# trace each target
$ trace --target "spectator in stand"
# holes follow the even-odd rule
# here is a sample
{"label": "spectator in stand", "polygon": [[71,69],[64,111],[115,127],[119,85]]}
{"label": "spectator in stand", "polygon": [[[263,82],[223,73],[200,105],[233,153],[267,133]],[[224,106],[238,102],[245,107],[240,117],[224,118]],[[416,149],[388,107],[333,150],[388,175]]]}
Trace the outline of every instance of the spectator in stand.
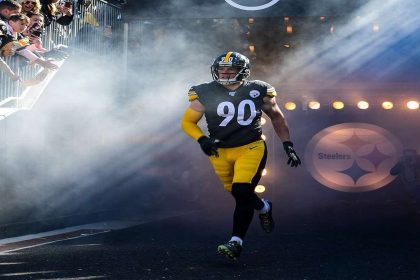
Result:
{"label": "spectator in stand", "polygon": [[42,14],[28,13],[27,15],[30,19],[30,23],[28,28],[21,34],[28,38],[30,45],[28,49],[39,54],[42,53],[43,58],[50,58],[56,61],[62,60],[68,57],[69,55],[65,50],[66,46],[60,45],[50,50],[45,49],[42,45],[41,35],[44,31],[43,24],[44,26],[44,18]]}
{"label": "spectator in stand", "polygon": [[28,13],[40,13],[41,11],[41,5],[40,0],[20,0],[20,4],[22,5],[22,13],[28,15]]}
{"label": "spectator in stand", "polygon": [[42,28],[44,25],[44,18],[43,14],[39,13],[33,13],[31,12],[26,14],[30,19],[30,23],[31,25],[35,23],[38,23]]}
{"label": "spectator in stand", "polygon": [[31,64],[35,63],[41,65],[41,66],[51,70],[57,70],[58,66],[49,61],[43,59],[34,54],[31,50],[27,48],[29,41],[23,37],[20,33],[24,32],[27,27],[28,27],[30,19],[26,15],[22,14],[14,14],[9,17],[9,20],[7,25],[8,29],[8,34],[16,41],[20,43],[21,47],[16,50],[16,53],[23,56],[29,60]]}
{"label": "spectator in stand", "polygon": [[[7,33],[7,24],[2,21],[0,21],[0,55],[8,56],[14,54],[14,52],[8,52],[5,47],[9,40]],[[4,60],[0,57],[0,71],[3,72],[10,77],[13,81],[17,81],[20,80],[20,77],[14,73],[14,72]]]}
{"label": "spectator in stand", "polygon": [[4,1],[0,1],[0,20],[5,22],[9,19],[10,15],[18,13],[22,12],[21,11],[21,6],[18,2],[11,0],[2,0]]}
{"label": "spectator in stand", "polygon": [[[14,14],[10,15],[8,20],[7,23],[8,35],[12,36],[14,39],[18,41],[24,39],[24,36],[20,34],[25,31],[27,28],[29,24],[30,20],[27,16],[21,13],[19,14]],[[23,41],[19,42],[23,45],[24,43]]]}
{"label": "spectator in stand", "polygon": [[53,21],[57,21],[56,22],[61,25],[70,25],[73,20],[73,10],[74,6],[71,0],[60,1],[56,0],[41,0],[42,7],[41,10],[44,16],[44,23],[45,27],[49,26]]}
{"label": "spectator in stand", "polygon": [[32,51],[43,52],[48,51],[42,47],[42,45],[41,36],[44,30],[43,28],[44,22],[44,18],[42,14],[29,12],[27,15],[29,17],[30,21],[28,28],[23,32],[21,34],[27,38],[28,38],[30,45],[29,49]]}

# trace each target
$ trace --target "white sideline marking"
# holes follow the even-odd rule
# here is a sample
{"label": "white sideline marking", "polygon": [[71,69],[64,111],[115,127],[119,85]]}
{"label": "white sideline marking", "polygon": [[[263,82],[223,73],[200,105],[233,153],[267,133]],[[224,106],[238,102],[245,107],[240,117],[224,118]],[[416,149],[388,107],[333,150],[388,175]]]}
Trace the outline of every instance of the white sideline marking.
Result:
{"label": "white sideline marking", "polygon": [[194,213],[195,211],[191,211],[187,212],[181,212],[170,215],[163,215],[156,218],[148,220],[130,221],[114,220],[68,227],[60,229],[39,233],[26,235],[3,239],[0,240],[0,255],[11,252],[58,242],[61,241],[74,239],[109,232],[113,230],[119,230],[147,223],[165,219]]}

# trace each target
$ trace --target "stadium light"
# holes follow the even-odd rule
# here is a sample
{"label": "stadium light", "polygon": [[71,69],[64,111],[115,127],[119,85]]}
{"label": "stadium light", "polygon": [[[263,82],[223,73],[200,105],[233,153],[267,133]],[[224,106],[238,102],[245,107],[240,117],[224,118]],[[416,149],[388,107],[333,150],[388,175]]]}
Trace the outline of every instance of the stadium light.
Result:
{"label": "stadium light", "polygon": [[382,104],[383,109],[388,110],[392,109],[394,106],[394,104],[392,102],[388,101],[384,101]]}
{"label": "stadium light", "polygon": [[357,107],[362,110],[365,110],[369,108],[369,103],[367,101],[361,100],[363,101],[359,101],[357,104]]}
{"label": "stadium light", "polygon": [[292,102],[286,102],[284,106],[286,110],[295,110],[297,106],[296,107],[296,103]]}
{"label": "stadium light", "polygon": [[313,110],[316,110],[320,108],[320,103],[317,101],[311,101],[308,103],[308,107]]}
{"label": "stadium light", "polygon": [[407,108],[411,110],[415,110],[419,108],[419,103],[416,101],[410,100],[412,101],[408,101],[407,104]]}
{"label": "stadium light", "polygon": [[335,101],[332,103],[332,107],[337,110],[340,110],[344,108],[344,103],[341,101]]}
{"label": "stadium light", "polygon": [[255,189],[256,194],[257,193],[261,193],[265,192],[266,189],[265,186],[261,185],[257,185]]}

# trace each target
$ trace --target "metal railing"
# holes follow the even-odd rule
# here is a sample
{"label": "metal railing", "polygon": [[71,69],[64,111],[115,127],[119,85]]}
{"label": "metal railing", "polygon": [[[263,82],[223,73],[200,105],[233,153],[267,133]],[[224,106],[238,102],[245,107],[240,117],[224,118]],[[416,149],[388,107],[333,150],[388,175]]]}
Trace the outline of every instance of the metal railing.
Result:
{"label": "metal railing", "polygon": [[[48,50],[52,50],[58,46],[63,45],[70,47],[71,52],[78,51],[100,55],[109,55],[119,48],[116,46],[121,41],[123,22],[122,24],[121,8],[101,0],[92,0],[89,5],[82,5],[75,1],[74,5],[74,17],[73,21],[70,25],[66,26],[61,25],[54,22],[46,28],[42,37],[43,47]],[[16,100],[22,93],[25,89],[25,84],[20,81],[13,81],[4,73],[0,71],[0,106],[12,107],[17,105],[12,102],[8,100]],[[13,57],[2,57],[15,73],[20,76],[22,81],[26,81],[34,77],[34,76],[43,69],[37,65],[28,65],[27,60],[18,55],[14,55]]]}

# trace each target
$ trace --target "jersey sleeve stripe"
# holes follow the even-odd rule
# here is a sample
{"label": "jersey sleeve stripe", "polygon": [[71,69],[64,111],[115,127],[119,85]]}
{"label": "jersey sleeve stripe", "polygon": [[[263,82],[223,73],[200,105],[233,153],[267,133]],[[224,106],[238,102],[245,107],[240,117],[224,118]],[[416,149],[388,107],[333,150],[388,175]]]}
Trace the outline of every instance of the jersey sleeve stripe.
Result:
{"label": "jersey sleeve stripe", "polygon": [[277,96],[277,95],[276,91],[274,87],[270,87],[272,88],[268,88],[267,91],[267,95],[271,97],[273,97]]}

